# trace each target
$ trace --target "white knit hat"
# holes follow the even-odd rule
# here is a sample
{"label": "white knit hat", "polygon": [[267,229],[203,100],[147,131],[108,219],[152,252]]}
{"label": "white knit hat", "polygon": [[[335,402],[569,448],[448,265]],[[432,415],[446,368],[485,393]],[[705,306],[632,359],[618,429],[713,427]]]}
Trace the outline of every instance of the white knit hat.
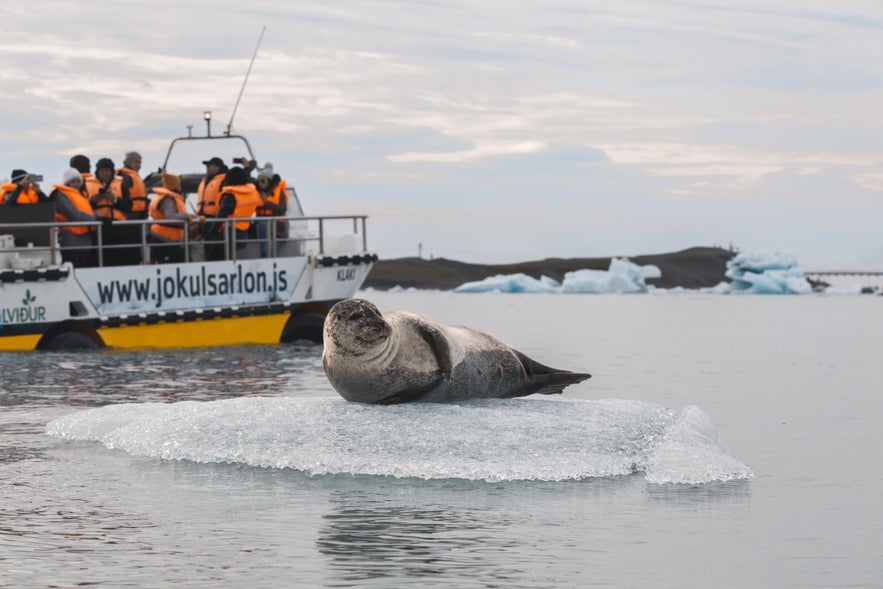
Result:
{"label": "white knit hat", "polygon": [[263,176],[269,179],[272,179],[274,172],[272,163],[267,162],[264,167],[259,170],[257,175],[259,177]]}
{"label": "white knit hat", "polygon": [[78,179],[82,180],[82,175],[77,169],[73,168],[69,168],[63,173],[62,181],[64,185],[69,185],[73,180]]}

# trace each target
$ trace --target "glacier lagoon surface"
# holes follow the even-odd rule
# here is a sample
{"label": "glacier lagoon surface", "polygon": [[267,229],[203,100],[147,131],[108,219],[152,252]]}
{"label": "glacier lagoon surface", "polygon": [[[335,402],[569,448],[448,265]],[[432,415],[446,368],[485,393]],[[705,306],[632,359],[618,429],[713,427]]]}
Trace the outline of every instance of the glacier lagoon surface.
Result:
{"label": "glacier lagoon surface", "polygon": [[697,293],[646,297],[367,292],[381,310],[410,309],[447,323],[478,326],[544,363],[594,374],[561,396],[444,405],[368,406],[347,403],[336,396],[322,373],[320,347],[281,346],[203,350],[0,355],[4,374],[0,420],[0,586],[255,586],[391,587],[417,583],[433,587],[581,587],[591,584],[610,587],[878,586],[883,578],[879,534],[883,424],[877,354],[881,330],[880,297],[727,297]]}

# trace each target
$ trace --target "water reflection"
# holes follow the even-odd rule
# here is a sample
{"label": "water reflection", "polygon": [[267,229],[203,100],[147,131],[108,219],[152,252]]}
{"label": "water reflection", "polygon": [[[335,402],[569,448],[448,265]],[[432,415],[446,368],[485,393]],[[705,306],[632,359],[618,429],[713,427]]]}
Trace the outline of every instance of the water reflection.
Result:
{"label": "water reflection", "polygon": [[479,577],[502,581],[511,580],[525,574],[511,555],[520,553],[519,547],[523,542],[508,531],[512,522],[487,506],[468,507],[426,497],[430,501],[425,505],[404,501],[394,495],[353,490],[330,492],[330,512],[322,516],[325,524],[318,529],[317,549],[331,558],[333,565],[340,571],[342,580],[353,583],[369,579],[424,578],[455,575],[468,578]]}
{"label": "water reflection", "polygon": [[738,479],[724,482],[716,482],[692,485],[682,484],[647,484],[647,493],[650,500],[686,506],[698,506],[708,504],[734,502],[732,503],[746,502],[750,499],[751,483],[749,479]]}
{"label": "water reflection", "polygon": [[250,395],[312,394],[318,388],[324,392],[330,386],[321,379],[321,346],[278,345],[139,351],[116,351],[112,350],[54,353],[0,353],[0,364],[4,377],[0,397],[0,406],[59,404],[81,407],[101,406],[109,403],[199,401]]}

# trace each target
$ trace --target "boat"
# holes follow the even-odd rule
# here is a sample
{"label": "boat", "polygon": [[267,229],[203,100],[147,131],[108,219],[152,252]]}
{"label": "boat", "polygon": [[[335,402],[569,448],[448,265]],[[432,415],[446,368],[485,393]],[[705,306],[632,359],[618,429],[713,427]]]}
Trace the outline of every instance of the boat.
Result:
{"label": "boat", "polygon": [[[264,220],[289,221],[288,236],[278,235],[271,221],[263,258],[257,238],[237,241],[232,226],[239,218],[226,219],[224,255],[222,260],[206,261],[205,243],[184,232],[184,263],[152,263],[146,237],[154,220],[113,222],[133,226],[140,232],[140,264],[110,266],[105,263],[116,246],[106,242],[101,222],[89,223],[96,235],[97,267],[75,267],[58,247],[57,232],[63,224],[56,221],[54,202],[0,207],[0,351],[156,348],[288,343],[302,341],[321,343],[324,317],[336,302],[353,296],[363,283],[378,256],[367,247],[365,215],[304,216],[296,190],[288,186],[289,210],[285,217],[260,217]],[[201,173],[179,173],[175,170],[198,170],[198,162],[225,152],[225,162],[240,163],[243,155],[258,164],[247,138],[229,132],[212,136],[209,113],[205,113],[208,130],[206,136],[193,136],[191,125],[187,135],[172,140],[162,167],[144,179],[148,188],[159,185],[163,172],[181,176],[182,190],[192,204]],[[197,157],[188,168],[173,164],[174,152],[184,150]]]}

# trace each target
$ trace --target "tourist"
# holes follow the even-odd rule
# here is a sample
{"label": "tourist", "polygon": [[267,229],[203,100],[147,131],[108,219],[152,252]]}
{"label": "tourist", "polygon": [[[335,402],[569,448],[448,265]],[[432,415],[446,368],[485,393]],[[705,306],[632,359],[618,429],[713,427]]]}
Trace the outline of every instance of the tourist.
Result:
{"label": "tourist", "polygon": [[96,218],[103,221],[101,240],[102,248],[103,261],[105,265],[114,266],[136,264],[140,262],[139,247],[119,247],[127,244],[136,244],[140,242],[140,233],[137,226],[116,225],[114,221],[125,221],[127,212],[131,210],[132,202],[122,190],[122,180],[116,173],[114,162],[108,158],[102,158],[96,163],[94,181],[87,186],[87,192]]}
{"label": "tourist", "polygon": [[128,195],[132,203],[131,210],[126,213],[126,218],[130,220],[143,220],[148,218],[149,202],[145,185],[140,175],[140,170],[142,166],[142,157],[138,152],[132,151],[125,154],[122,168],[116,170],[121,179],[121,192]]}
{"label": "tourist", "polygon": [[[56,220],[63,223],[70,222],[88,222],[95,221],[94,213],[88,199],[82,194],[83,178],[78,169],[72,167],[63,174],[62,183],[53,185],[54,189],[50,195],[50,199],[56,203]],[[59,226],[58,239],[64,261],[68,261],[77,267],[88,267],[96,265],[90,228],[88,225]]]}
{"label": "tourist", "polygon": [[192,218],[186,211],[185,197],[180,193],[181,187],[180,176],[163,173],[162,178],[163,186],[152,189],[155,196],[151,200],[149,212],[151,217],[156,220],[179,220],[181,224],[163,224],[155,223],[150,226],[150,234],[148,238],[151,243],[151,260],[156,263],[183,263],[185,259],[184,243],[185,233],[188,229],[187,224]]}
{"label": "tourist", "polygon": [[80,189],[83,193],[88,195],[90,190],[95,190],[94,186],[98,182],[91,173],[91,164],[90,160],[87,156],[80,154],[70,157],[69,165],[80,173],[83,181]]}
{"label": "tourist", "polygon": [[[268,163],[258,173],[256,185],[261,202],[256,211],[257,217],[278,216],[283,216],[287,215],[288,199],[285,182],[278,174],[274,174],[272,164]],[[260,242],[260,252],[262,258],[267,256],[269,232],[271,221],[258,221],[256,225],[258,238]],[[275,225],[276,231],[275,235],[276,239],[286,239],[288,235],[288,220],[278,219]],[[276,250],[277,246],[273,248],[274,255]]]}
{"label": "tourist", "polygon": [[50,199],[40,188],[38,182],[42,177],[30,174],[28,174],[25,170],[17,169],[12,171],[10,182],[3,184],[0,188],[0,204],[8,204],[12,205],[23,204],[33,204],[39,202],[46,202]]}
{"label": "tourist", "polygon": [[131,209],[131,200],[125,200],[122,196],[122,185],[121,178],[115,175],[115,167],[113,161],[108,158],[102,158],[96,163],[94,181],[87,185],[87,191],[95,216],[118,220],[126,220],[125,212]]}
{"label": "tourist", "polygon": [[197,190],[197,213],[202,216],[209,217],[213,217],[217,214],[218,201],[222,184],[224,182],[227,171],[227,167],[221,158],[213,156],[210,160],[202,161],[206,168],[206,175],[202,179]]}
{"label": "tourist", "polygon": [[[245,219],[253,216],[257,207],[261,203],[261,199],[255,186],[244,169],[240,167],[233,167],[226,174],[225,182],[220,194],[216,219],[238,218],[243,219],[233,223],[233,227],[238,250],[244,247],[248,238],[248,232],[251,222]],[[216,242],[224,242],[231,234],[229,229],[225,229],[226,223],[216,222],[205,224],[209,229],[210,238]],[[207,260],[224,260],[225,254],[222,243],[215,243],[211,248],[207,248]]]}

